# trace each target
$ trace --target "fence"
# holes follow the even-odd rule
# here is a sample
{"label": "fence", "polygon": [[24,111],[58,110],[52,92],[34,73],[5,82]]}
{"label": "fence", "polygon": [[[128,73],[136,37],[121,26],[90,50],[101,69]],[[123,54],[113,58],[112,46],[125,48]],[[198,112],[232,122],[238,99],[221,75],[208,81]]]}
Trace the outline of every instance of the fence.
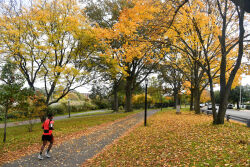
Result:
{"label": "fence", "polygon": [[[225,114],[225,119],[226,117],[227,121],[231,120],[229,119],[243,123],[244,123],[248,126],[246,127],[250,127],[250,119],[238,116],[231,115],[229,114]],[[206,113],[207,115],[212,114],[212,110],[202,109],[201,110],[202,113]]]}

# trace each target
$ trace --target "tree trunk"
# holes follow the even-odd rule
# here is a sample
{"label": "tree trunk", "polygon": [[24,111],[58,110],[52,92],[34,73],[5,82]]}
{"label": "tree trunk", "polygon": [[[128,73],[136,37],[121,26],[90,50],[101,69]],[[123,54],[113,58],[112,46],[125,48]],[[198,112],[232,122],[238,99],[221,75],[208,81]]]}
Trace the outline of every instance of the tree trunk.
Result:
{"label": "tree trunk", "polygon": [[113,107],[114,112],[118,112],[118,87],[115,83],[114,88],[114,101],[113,104],[114,102]]}
{"label": "tree trunk", "polygon": [[132,82],[130,78],[127,78],[126,87],[126,91],[125,89],[126,93],[126,97],[125,106],[125,111],[128,112],[132,112]]}
{"label": "tree trunk", "polygon": [[217,115],[215,104],[215,99],[213,87],[213,82],[212,77],[210,71],[210,66],[208,66],[208,70],[207,73],[209,77],[210,91],[211,100],[212,104],[212,108],[213,120],[213,124],[215,124],[216,123]]}
{"label": "tree trunk", "polygon": [[239,102],[239,100],[237,100],[237,109],[240,109]]}
{"label": "tree trunk", "polygon": [[193,89],[191,89],[191,93],[190,102],[190,111],[193,111],[194,110],[193,105]]}
{"label": "tree trunk", "polygon": [[175,102],[176,110],[176,114],[180,114],[181,113],[180,110],[180,99],[178,95],[178,92],[176,96],[176,102],[175,100],[176,104]]}
{"label": "tree trunk", "polygon": [[[195,114],[200,114],[200,87],[199,72],[199,67],[196,61],[195,61],[194,65],[194,69],[192,70],[194,70],[193,74],[194,72],[193,84],[194,82],[193,89],[194,106]],[[197,57],[198,56],[196,52],[195,57]]]}
{"label": "tree trunk", "polygon": [[4,133],[3,142],[5,143],[6,142],[6,138],[7,124],[7,118],[8,108],[8,104],[5,109],[5,114],[4,127]]}
{"label": "tree trunk", "polygon": [[175,103],[174,108],[175,110],[178,104],[178,90],[176,89],[174,89],[174,101]]}
{"label": "tree trunk", "polygon": [[225,114],[227,109],[228,101],[229,92],[228,92],[224,90],[223,89],[220,93],[220,104],[219,109],[216,120],[215,119],[215,124],[224,124],[224,120]]}
{"label": "tree trunk", "polygon": [[200,97],[199,88],[195,88],[194,91],[194,106],[195,114],[200,114]]}
{"label": "tree trunk", "polygon": [[181,96],[178,97],[179,101],[180,108],[181,110],[182,101],[181,100]]}

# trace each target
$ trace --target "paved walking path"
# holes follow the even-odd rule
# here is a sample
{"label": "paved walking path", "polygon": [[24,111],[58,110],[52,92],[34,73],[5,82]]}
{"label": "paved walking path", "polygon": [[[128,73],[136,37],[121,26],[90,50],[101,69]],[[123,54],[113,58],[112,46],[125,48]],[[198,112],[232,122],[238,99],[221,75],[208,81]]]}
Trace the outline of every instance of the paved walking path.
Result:
{"label": "paved walking path", "polygon": [[[108,110],[93,110],[95,111],[90,111],[79,113],[74,113],[76,114],[71,113],[71,117],[76,116],[89,114],[96,113],[101,113],[106,111]],[[25,125],[29,124],[29,123],[28,119],[27,121],[11,122],[7,123],[7,127],[19,126],[20,125]],[[64,115],[60,116],[56,116],[52,119],[56,120],[60,120],[63,119],[68,118],[68,115]],[[30,121],[32,121],[32,123],[39,123],[41,122],[40,119],[35,119]],[[4,123],[0,124],[0,128],[4,128],[4,124],[2,124]]]}
{"label": "paved walking path", "polygon": [[[38,167],[42,166],[57,167],[70,167],[81,166],[87,159],[91,158],[102,150],[105,146],[110,144],[116,139],[121,136],[132,127],[143,120],[144,116],[144,112],[141,112],[126,118],[107,126],[107,127],[98,130],[92,133],[82,137],[78,139],[71,140],[60,145],[56,147],[52,148],[52,158],[46,158],[43,160],[37,160],[38,153],[27,156],[8,164],[4,164],[3,167]],[[149,117],[150,116],[159,110],[151,110],[147,112]]]}

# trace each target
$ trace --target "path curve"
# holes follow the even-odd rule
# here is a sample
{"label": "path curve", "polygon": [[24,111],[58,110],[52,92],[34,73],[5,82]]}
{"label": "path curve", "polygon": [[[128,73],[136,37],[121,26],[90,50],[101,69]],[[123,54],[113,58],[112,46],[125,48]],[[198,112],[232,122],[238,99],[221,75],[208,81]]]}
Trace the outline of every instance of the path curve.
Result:
{"label": "path curve", "polygon": [[[44,158],[44,160],[37,160],[38,153],[26,156],[20,159],[10,163],[2,165],[5,167],[42,167],[46,166],[55,167],[64,167],[62,166],[68,167],[81,166],[86,160],[91,158],[102,150],[106,146],[112,143],[116,139],[123,135],[127,131],[138,123],[143,121],[144,116],[144,112],[141,112],[134,115],[121,120],[110,125],[102,129],[100,129],[92,133],[82,137],[78,139],[74,139],[64,143],[56,147],[52,148],[52,158]],[[150,116],[160,110],[148,110],[148,116]]]}

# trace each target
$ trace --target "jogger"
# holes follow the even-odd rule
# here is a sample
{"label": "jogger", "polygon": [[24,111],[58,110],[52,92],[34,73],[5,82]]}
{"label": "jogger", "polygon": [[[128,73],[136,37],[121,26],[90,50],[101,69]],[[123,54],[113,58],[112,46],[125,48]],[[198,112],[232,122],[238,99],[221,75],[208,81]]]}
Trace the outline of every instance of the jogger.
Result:
{"label": "jogger", "polygon": [[48,159],[49,158],[51,157],[49,153],[50,150],[53,144],[54,140],[53,133],[52,135],[52,130],[54,130],[54,121],[52,121],[53,117],[52,114],[48,114],[48,119],[43,123],[42,128],[43,130],[44,128],[44,131],[42,137],[43,144],[41,148],[40,153],[38,156],[38,157],[41,161],[43,158],[42,154],[45,147],[48,141],[50,142],[50,143],[47,150],[46,149],[45,155]]}

